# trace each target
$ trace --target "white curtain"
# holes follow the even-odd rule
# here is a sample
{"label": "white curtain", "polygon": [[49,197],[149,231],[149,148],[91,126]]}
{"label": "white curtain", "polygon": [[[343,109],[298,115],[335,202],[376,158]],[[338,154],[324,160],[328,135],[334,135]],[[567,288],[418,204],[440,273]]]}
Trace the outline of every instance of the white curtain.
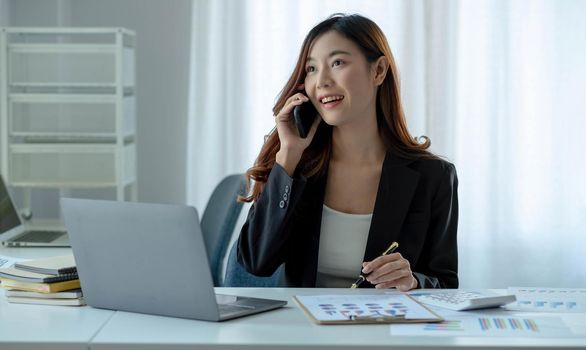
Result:
{"label": "white curtain", "polygon": [[430,134],[447,145],[459,171],[461,199],[459,240],[461,277],[465,286],[505,287],[510,285],[564,287],[586,287],[586,281],[586,169],[584,147],[580,142],[586,129],[586,40],[586,1],[461,1],[455,10],[456,24],[451,36],[455,41],[454,49],[449,51],[452,75],[444,87],[440,81],[433,85],[433,90],[440,91],[446,86],[453,90],[448,99],[450,115],[439,115],[441,128],[429,130]]}
{"label": "white curtain", "polygon": [[586,32],[586,1],[493,1],[347,1],[195,0],[193,16],[192,74],[188,155],[188,202],[202,211],[213,188],[225,175],[244,171],[251,166],[263,142],[263,137],[273,126],[272,105],[293,68],[304,36],[318,22],[335,12],[359,13],[373,19],[385,32],[400,69],[403,99],[411,132],[415,135],[427,134],[431,137],[433,150],[456,164],[460,181],[460,221],[459,230],[460,276],[462,287],[505,287],[511,285],[584,286],[586,259],[584,252],[586,221],[586,171],[585,158],[578,142],[585,130]]}

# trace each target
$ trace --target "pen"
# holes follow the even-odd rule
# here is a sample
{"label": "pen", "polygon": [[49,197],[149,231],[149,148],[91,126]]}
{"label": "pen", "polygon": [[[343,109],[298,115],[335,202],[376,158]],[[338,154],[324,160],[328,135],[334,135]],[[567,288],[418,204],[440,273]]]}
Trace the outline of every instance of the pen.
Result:
{"label": "pen", "polygon": [[[396,242],[392,242],[390,246],[380,255],[382,256],[387,255],[392,253],[398,248],[399,244]],[[366,275],[367,277],[370,273],[367,274],[362,272],[356,282],[351,285],[351,289],[357,288],[360,284],[366,280]]]}
{"label": "pen", "polygon": [[393,315],[395,316],[373,315],[360,316],[356,315],[349,315],[347,320],[354,321],[358,323],[362,322],[365,323],[375,323],[379,322],[384,323],[389,323],[396,322],[399,320],[404,320],[406,315],[404,314]]}

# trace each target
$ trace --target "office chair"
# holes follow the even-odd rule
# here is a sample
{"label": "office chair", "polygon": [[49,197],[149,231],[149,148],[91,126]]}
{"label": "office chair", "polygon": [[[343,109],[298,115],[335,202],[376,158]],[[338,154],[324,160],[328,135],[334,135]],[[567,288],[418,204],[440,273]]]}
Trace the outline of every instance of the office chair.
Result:
{"label": "office chair", "polygon": [[201,226],[215,286],[220,286],[220,278],[223,258],[227,252],[229,243],[240,213],[244,204],[237,201],[237,194],[245,194],[245,179],[243,174],[235,174],[226,177],[215,188],[207,204],[201,220]]}
{"label": "office chair", "polygon": [[237,261],[237,241],[230,249],[223,286],[228,287],[279,287],[283,285],[284,271],[284,265],[281,265],[271,277],[258,277],[247,272]]}

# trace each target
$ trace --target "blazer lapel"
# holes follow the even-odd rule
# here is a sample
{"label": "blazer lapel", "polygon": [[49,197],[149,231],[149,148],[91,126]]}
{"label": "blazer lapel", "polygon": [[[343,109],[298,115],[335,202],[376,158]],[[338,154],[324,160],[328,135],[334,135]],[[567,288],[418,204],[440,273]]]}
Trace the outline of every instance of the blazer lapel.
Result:
{"label": "blazer lapel", "polygon": [[406,166],[410,161],[397,158],[388,152],[384,161],[372,219],[364,257],[364,261],[370,261],[379,256],[389,246],[391,242],[398,240],[402,225],[411,203],[412,198],[419,181],[420,173]]}

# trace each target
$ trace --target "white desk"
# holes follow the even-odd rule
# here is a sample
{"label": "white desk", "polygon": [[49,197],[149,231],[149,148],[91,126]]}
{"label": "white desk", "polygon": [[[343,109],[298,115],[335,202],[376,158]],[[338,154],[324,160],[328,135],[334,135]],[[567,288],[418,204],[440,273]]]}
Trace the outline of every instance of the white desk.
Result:
{"label": "white desk", "polygon": [[[337,348],[348,349],[428,349],[439,350],[456,348],[461,349],[527,349],[531,348],[550,349],[586,349],[586,314],[558,314],[571,323],[574,329],[584,329],[583,337],[566,339],[510,338],[432,337],[405,337],[391,336],[388,325],[354,325],[320,326],[313,323],[291,301],[292,295],[324,293],[330,294],[349,293],[381,293],[377,290],[323,289],[263,289],[241,288],[217,288],[218,293],[288,300],[290,304],[281,309],[225,322],[217,323],[94,309],[90,307],[70,307],[10,304],[0,292],[0,348],[39,349],[173,349],[329,349]],[[68,249],[48,249],[12,248],[0,250],[0,254],[25,257],[57,255],[67,253]]]}
{"label": "white desk", "polygon": [[100,310],[87,307],[81,308],[36,305],[12,304],[7,302],[3,292],[0,298],[0,349],[42,349],[46,350],[55,349],[88,349],[88,345],[92,339],[115,312],[108,310]]}
{"label": "white desk", "polygon": [[[0,291],[0,349],[82,349],[87,350],[91,340],[115,313],[114,311],[89,308],[67,307],[35,305],[13,304],[7,302],[3,291]],[[26,258],[42,257],[66,254],[72,250],[65,248],[0,248],[0,255]]]}
{"label": "white desk", "polygon": [[[221,323],[213,323],[119,312],[115,314],[93,340],[90,349],[137,349],[167,349],[323,349],[341,348],[346,349],[435,349],[514,349],[533,348],[548,349],[573,348],[586,348],[586,336],[578,339],[538,339],[441,337],[406,337],[390,336],[389,325],[346,325],[326,326],[313,324],[291,301],[292,295],[321,293],[334,294],[355,292],[349,289],[264,289],[242,288],[216,288],[217,293],[261,297],[288,300],[290,304],[282,309]],[[580,314],[578,321],[586,322],[586,315]],[[382,291],[371,290],[370,293],[378,293]],[[355,291],[362,294],[366,291]]]}

